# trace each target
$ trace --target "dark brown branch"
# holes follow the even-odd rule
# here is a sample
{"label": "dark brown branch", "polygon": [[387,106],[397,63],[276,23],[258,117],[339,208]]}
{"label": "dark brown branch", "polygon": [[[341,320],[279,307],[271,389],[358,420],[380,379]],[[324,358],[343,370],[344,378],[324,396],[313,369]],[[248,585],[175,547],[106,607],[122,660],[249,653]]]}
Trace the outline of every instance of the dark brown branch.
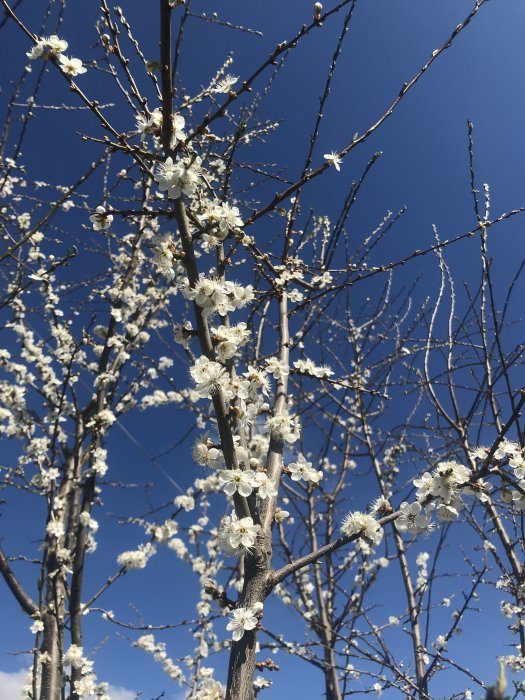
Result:
{"label": "dark brown branch", "polygon": [[25,591],[20,583],[11,569],[2,549],[0,547],[0,572],[4,579],[7,585],[22,608],[30,617],[37,613],[39,609],[37,605]]}

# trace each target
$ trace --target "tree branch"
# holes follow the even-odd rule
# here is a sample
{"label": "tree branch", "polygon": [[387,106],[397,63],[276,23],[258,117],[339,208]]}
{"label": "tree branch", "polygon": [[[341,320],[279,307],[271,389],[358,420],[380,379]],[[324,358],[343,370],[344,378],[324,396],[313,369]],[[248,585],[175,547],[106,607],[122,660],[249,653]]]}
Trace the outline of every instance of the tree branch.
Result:
{"label": "tree branch", "polygon": [[3,551],[0,546],[0,572],[9,588],[22,608],[29,616],[33,616],[39,609],[37,605],[25,591],[13,572],[10,567]]}

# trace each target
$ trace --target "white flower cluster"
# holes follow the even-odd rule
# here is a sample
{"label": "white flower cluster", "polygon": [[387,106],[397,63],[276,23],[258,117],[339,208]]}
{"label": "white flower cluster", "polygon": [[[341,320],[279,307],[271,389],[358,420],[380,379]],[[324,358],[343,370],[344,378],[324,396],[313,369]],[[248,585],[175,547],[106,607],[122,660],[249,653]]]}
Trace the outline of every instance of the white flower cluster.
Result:
{"label": "white flower cluster", "polygon": [[212,230],[206,232],[203,236],[203,241],[205,250],[209,250],[219,245],[220,242],[224,241],[231,232],[239,232],[243,224],[238,207],[232,206],[225,202],[209,202],[200,219]]}
{"label": "white flower cluster", "polygon": [[270,416],[266,421],[266,428],[273,438],[277,440],[282,440],[291,444],[292,444],[298,440],[300,436],[300,428],[299,419],[290,415],[289,411],[284,411],[274,416]]}
{"label": "white flower cluster", "polygon": [[152,245],[154,254],[153,263],[164,276],[169,279],[173,279],[175,275],[176,253],[176,248],[171,234],[166,233],[164,234],[156,234],[152,240]]}
{"label": "white flower cluster", "polygon": [[65,51],[68,47],[67,41],[61,39],[56,35],[52,35],[49,37],[43,37],[37,41],[30,51],[26,53],[27,57],[31,60],[41,58],[45,58],[58,55]]}
{"label": "white flower cluster", "polygon": [[54,538],[59,539],[64,536],[65,532],[65,528],[63,522],[52,517],[49,521],[46,527],[46,531],[50,536]]}
{"label": "white flower cluster", "polygon": [[81,60],[77,58],[72,57],[70,58],[61,54],[58,58],[62,72],[71,78],[75,77],[78,75],[86,73],[87,69],[83,65]]}
{"label": "white flower cluster", "polygon": [[108,469],[107,460],[107,450],[101,447],[97,447],[92,450],[91,457],[91,468],[98,476],[103,477],[106,473]]}
{"label": "white flower cluster", "polygon": [[94,427],[101,433],[106,432],[109,427],[115,422],[116,418],[114,414],[111,410],[106,408],[101,410],[96,414],[95,414],[91,420],[86,423],[86,427]]}
{"label": "white flower cluster", "polygon": [[86,658],[83,654],[83,648],[73,643],[63,657],[63,665],[66,667],[70,666],[75,669],[80,670],[82,677],[74,682],[74,690],[79,697],[87,697],[96,695],[99,700],[110,700],[106,692],[108,687],[106,683],[97,684],[97,680],[96,675],[93,671],[93,661]]}
{"label": "white flower cluster", "polygon": [[[525,497],[522,492],[525,492],[525,461],[524,450],[516,443],[506,440],[502,440],[494,453],[493,458],[509,465],[513,471],[513,475],[521,491],[512,489],[505,489],[503,493],[503,499],[507,502],[512,502],[514,506],[521,509],[525,509]],[[489,452],[488,448],[478,447],[471,455],[476,459],[485,460]]]}
{"label": "white flower cluster", "polygon": [[432,525],[430,521],[430,516],[424,510],[420,503],[417,501],[411,504],[404,502],[400,505],[400,515],[396,521],[396,527],[401,531],[406,531],[410,534],[429,533],[432,529]]}
{"label": "white flower cluster", "polygon": [[439,463],[432,474],[425,472],[420,478],[413,481],[417,489],[416,495],[418,500],[422,502],[427,510],[436,510],[438,518],[443,521],[450,521],[458,517],[459,513],[463,506],[461,498],[461,490],[465,491],[470,475],[470,470],[460,464],[451,461]]}
{"label": "white flower cluster", "polygon": [[256,473],[250,469],[245,470],[239,469],[224,469],[219,474],[219,479],[222,485],[223,490],[228,496],[232,496],[236,493],[244,497],[250,496],[257,484]]}
{"label": "white flower cluster", "polygon": [[209,316],[215,313],[218,313],[223,316],[230,312],[243,308],[254,299],[253,287],[249,285],[245,287],[232,281],[226,281],[212,277],[207,278],[201,274],[194,287],[187,286],[182,289],[182,293],[186,298],[195,302],[203,311],[205,316]]}
{"label": "white flower cluster", "polygon": [[221,683],[211,678],[205,678],[190,699],[192,700],[224,700],[225,694],[225,690]]}
{"label": "white flower cluster", "polygon": [[162,668],[173,681],[178,681],[181,686],[185,679],[182,669],[177,665],[168,657],[164,642],[157,643],[151,633],[140,637],[133,645],[147,652],[152,654],[155,661],[162,662]]}
{"label": "white flower cluster", "polygon": [[318,366],[310,359],[301,359],[294,362],[293,365],[298,372],[305,374],[321,379],[328,378],[334,374],[330,367],[324,365]]}
{"label": "white flower cluster", "polygon": [[418,567],[418,574],[416,582],[416,585],[419,590],[425,587],[428,581],[428,561],[430,557],[429,553],[425,551],[418,553],[416,560],[416,564]]}
{"label": "white flower cluster", "polygon": [[227,625],[227,630],[232,632],[232,637],[233,641],[239,641],[244,635],[245,631],[251,631],[256,627],[261,616],[264,604],[259,602],[247,608],[238,608],[234,610],[231,618]]}
{"label": "white flower cluster", "polygon": [[193,444],[192,456],[195,462],[201,466],[214,468],[219,467],[223,464],[223,455],[221,450],[208,438],[208,433],[196,439],[194,446]]}
{"label": "white flower cluster", "polygon": [[149,560],[156,552],[156,548],[150,543],[145,543],[147,544],[139,545],[137,550],[126,551],[121,553],[117,558],[117,563],[121,566],[127,569],[141,569],[145,568]]}
{"label": "white flower cluster", "polygon": [[231,386],[229,373],[226,370],[220,363],[209,359],[205,356],[200,356],[190,370],[190,374],[195,383],[198,394],[203,398],[210,398],[221,390],[226,399],[232,399],[234,395]]}
{"label": "white flower cluster", "polygon": [[224,325],[211,329],[212,336],[215,344],[217,356],[220,362],[225,362],[233,357],[236,353],[239,347],[246,345],[250,338],[250,332],[247,327],[246,323],[242,322],[237,325],[228,327]]}
{"label": "white flower cluster", "polygon": [[223,76],[224,77],[217,81],[212,89],[213,92],[218,93],[228,93],[232,88],[234,84],[238,81],[238,77],[228,74]]}
{"label": "white flower cluster", "polygon": [[93,225],[93,230],[96,231],[102,230],[109,229],[113,220],[113,215],[106,211],[105,207],[101,206],[97,206],[94,213],[88,218]]}
{"label": "white flower cluster", "polygon": [[260,525],[254,523],[252,517],[247,517],[239,519],[235,514],[223,517],[221,521],[217,537],[219,546],[224,553],[229,556],[239,556],[245,553],[254,546],[257,535],[260,529]]}
{"label": "white flower cluster", "polygon": [[383,537],[383,529],[375,518],[371,515],[357,511],[348,514],[345,518],[341,526],[342,533],[348,536],[357,534],[366,538],[373,546],[377,546],[381,541]]}
{"label": "white flower cluster", "polygon": [[31,479],[31,484],[40,489],[48,493],[58,478],[60,473],[58,469],[53,467],[46,470],[45,468],[41,467],[39,472]]}
{"label": "white flower cluster", "polygon": [[318,484],[323,476],[322,470],[315,470],[312,465],[312,463],[307,461],[301,453],[297,459],[297,461],[288,465],[288,469],[292,480],[295,481],[303,480],[313,484]]}
{"label": "white flower cluster", "polygon": [[57,58],[61,69],[64,73],[70,77],[74,77],[88,71],[82,64],[82,61],[77,58],[69,58],[62,53],[68,48],[68,43],[54,34],[49,37],[44,37],[38,40],[29,52],[25,53],[30,60],[41,58]]}
{"label": "white flower cluster", "polygon": [[154,177],[159,186],[160,192],[167,192],[169,199],[178,199],[183,195],[192,196],[195,192],[201,176],[201,160],[198,156],[193,158],[187,157],[175,161],[169,156],[164,163],[159,164],[157,171]]}
{"label": "white flower cluster", "polygon": [[156,542],[165,543],[169,541],[178,531],[178,526],[177,522],[171,519],[166,519],[163,524],[146,524],[146,533],[151,535]]}
{"label": "white flower cluster", "polygon": [[224,469],[219,474],[219,479],[222,485],[223,490],[229,496],[233,496],[236,492],[245,497],[250,496],[254,489],[258,489],[258,496],[263,499],[277,495],[277,491],[273,483],[266,473],[260,472],[255,472],[250,469],[243,470],[239,469]]}
{"label": "white flower cluster", "polygon": [[276,357],[271,357],[266,360],[266,369],[275,379],[280,380],[289,375],[289,368],[287,362],[281,361]]}
{"label": "white flower cluster", "polygon": [[[162,110],[156,107],[149,116],[145,115],[140,115],[137,119],[137,127],[141,134],[142,140],[149,134],[155,136],[159,136],[162,128],[163,120]],[[175,112],[172,116],[172,131],[171,148],[173,148],[180,142],[185,140],[186,136],[184,132],[185,120],[183,116]]]}
{"label": "white flower cluster", "polygon": [[174,500],[174,505],[178,507],[182,508],[187,512],[191,512],[195,507],[195,499],[190,489],[189,488],[187,494],[182,494],[178,496]]}
{"label": "white flower cluster", "polygon": [[44,631],[44,624],[42,620],[38,618],[33,621],[30,627],[30,631],[34,634]]}
{"label": "white flower cluster", "polygon": [[510,669],[512,673],[519,673],[525,670],[525,657],[521,655],[512,655],[502,656],[498,657],[498,661],[506,667]]}

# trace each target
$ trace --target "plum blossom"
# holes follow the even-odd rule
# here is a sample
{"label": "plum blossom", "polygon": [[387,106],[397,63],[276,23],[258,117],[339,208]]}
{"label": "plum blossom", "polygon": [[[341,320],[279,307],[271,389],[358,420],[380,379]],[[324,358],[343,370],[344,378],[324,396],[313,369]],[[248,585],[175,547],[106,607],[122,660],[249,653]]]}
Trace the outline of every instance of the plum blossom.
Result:
{"label": "plum blossom", "polygon": [[340,157],[339,156],[337,152],[331,151],[330,153],[324,154],[323,158],[329,162],[329,164],[334,166],[337,171],[340,171],[340,165],[342,162],[342,158]]}
{"label": "plum blossom", "polygon": [[215,467],[220,465],[223,460],[222,451],[215,447],[212,442],[208,438],[206,434],[196,440],[193,447],[192,454],[194,461],[201,466],[210,467]]}
{"label": "plum blossom", "polygon": [[249,340],[251,334],[247,327],[246,323],[242,322],[237,325],[228,327],[224,325],[211,329],[213,339],[216,344],[216,351],[218,357],[221,362],[225,362],[233,357],[237,351],[239,347],[244,346]]}
{"label": "plum blossom", "polygon": [[225,695],[225,690],[221,683],[211,678],[205,678],[195,693],[191,696],[193,700],[223,700]]}
{"label": "plum blossom", "polygon": [[183,287],[182,292],[186,299],[195,301],[196,304],[204,310],[204,315],[208,316],[214,313],[219,313],[224,316],[229,312],[242,308],[252,301],[254,297],[253,288],[251,285],[244,287],[232,281],[225,281],[211,277],[206,277],[201,275],[193,287],[187,286]]}
{"label": "plum blossom", "polygon": [[190,374],[196,385],[196,389],[200,396],[204,398],[210,398],[219,391],[223,392],[225,398],[233,398],[233,393],[230,386],[229,375],[225,369],[220,363],[210,360],[205,356],[200,356],[190,370]]}
{"label": "plum blossom", "polygon": [[397,528],[402,531],[407,531],[411,534],[416,534],[430,531],[430,520],[428,516],[424,511],[420,503],[417,501],[411,504],[404,502],[401,505],[399,510],[401,514],[396,521]]}
{"label": "plum blossom", "polygon": [[207,248],[212,248],[217,246],[219,242],[224,241],[230,232],[236,232],[244,225],[238,207],[234,206],[230,206],[227,202],[221,202],[219,203],[212,203],[202,216],[202,220],[208,224],[208,226],[212,228],[212,232],[207,232],[203,237]]}
{"label": "plum blossom", "polygon": [[38,619],[36,619],[32,624],[30,627],[30,631],[34,634],[44,631],[44,624],[42,620]]}
{"label": "plum blossom", "polygon": [[56,35],[52,35],[49,37],[44,37],[36,42],[36,43],[26,55],[31,60],[43,57],[46,58],[51,55],[56,55],[61,53],[67,49],[68,45],[67,41],[61,39]]}
{"label": "plum blossom", "polygon": [[283,411],[283,412],[268,418],[266,422],[266,428],[273,438],[279,440],[283,440],[291,444],[295,442],[299,439],[299,425],[298,420],[290,415],[288,411]]}
{"label": "plum blossom", "polygon": [[58,58],[60,65],[61,70],[67,75],[72,78],[76,76],[87,72],[87,69],[83,65],[81,60],[77,58],[69,58],[61,53]]}
{"label": "plum blossom", "polygon": [[282,379],[289,375],[289,368],[287,362],[281,361],[275,357],[271,357],[266,360],[266,368],[268,372],[276,379]]}
{"label": "plum blossom", "polygon": [[152,241],[153,253],[154,251],[153,263],[162,274],[168,279],[174,279],[174,271],[175,255],[176,249],[171,234],[166,233],[164,234],[158,234],[153,237]]}
{"label": "plum blossom", "polygon": [[[160,135],[163,122],[163,117],[161,108],[155,108],[149,116],[140,114],[137,118],[137,125],[143,140],[149,134],[156,136]],[[173,148],[180,142],[185,140],[186,136],[184,131],[185,123],[184,117],[181,114],[175,113],[171,116],[172,122],[172,130],[171,147]]]}
{"label": "plum blossom", "polygon": [[93,230],[96,231],[108,229],[110,227],[113,220],[113,215],[106,211],[105,207],[101,206],[97,206],[94,213],[89,218],[89,219],[93,225]]}
{"label": "plum blossom", "polygon": [[263,603],[258,602],[247,608],[240,607],[233,611],[233,614],[227,626],[227,630],[232,632],[232,637],[233,641],[239,641],[244,635],[245,631],[251,631],[257,626],[259,618],[263,609]]}
{"label": "plum blossom", "polygon": [[320,379],[328,378],[334,374],[333,370],[327,366],[323,365],[319,366],[314,363],[311,359],[301,359],[294,362],[293,365],[296,370],[303,374],[307,374]]}
{"label": "plum blossom", "polygon": [[250,469],[245,470],[237,469],[225,469],[218,474],[224,491],[228,496],[232,496],[238,492],[241,496],[248,497],[257,485],[256,475],[254,471]]}
{"label": "plum blossom", "polygon": [[316,470],[312,467],[312,463],[307,461],[301,453],[297,459],[297,461],[288,465],[288,469],[292,480],[295,481],[303,480],[317,484],[321,479],[324,473],[320,470]]}
{"label": "plum blossom", "polygon": [[229,74],[224,76],[221,80],[217,81],[212,91],[216,93],[228,93],[236,82],[238,81],[238,77]]}
{"label": "plum blossom", "polygon": [[46,532],[51,536],[57,538],[57,539],[61,537],[65,534],[65,530],[63,522],[55,519],[51,519],[48,523],[46,527]]}
{"label": "plum blossom", "polygon": [[164,163],[159,164],[157,171],[155,175],[155,180],[158,184],[161,192],[167,191],[169,199],[179,199],[183,194],[190,196],[194,194],[200,179],[201,173],[201,161],[200,157],[191,158],[187,157],[174,162],[172,157],[168,157]]}
{"label": "plum blossom", "polygon": [[256,475],[256,481],[258,490],[257,495],[262,499],[270,498],[276,496],[278,492],[276,488],[272,479],[264,472],[258,472]]}
{"label": "plum blossom", "polygon": [[472,489],[467,488],[470,475],[470,470],[457,462],[440,462],[432,474],[425,472],[420,478],[413,481],[417,489],[416,494],[418,500],[427,505],[427,508],[435,508],[439,519],[448,522],[456,518],[463,506],[461,498],[461,492],[472,493]]}
{"label": "plum blossom", "polygon": [[146,567],[148,561],[156,552],[156,548],[151,543],[141,544],[137,550],[122,552],[117,558],[117,563],[121,566],[127,569],[142,569]]}
{"label": "plum blossom", "polygon": [[348,514],[345,518],[341,526],[342,532],[348,536],[356,534],[362,535],[374,545],[378,545],[381,541],[383,537],[383,529],[378,522],[373,516],[357,511]]}
{"label": "plum blossom", "polygon": [[226,555],[241,555],[254,546],[257,535],[260,529],[260,525],[254,523],[252,517],[247,517],[240,519],[234,514],[230,516],[225,516],[221,521],[218,534],[218,542],[220,547]]}

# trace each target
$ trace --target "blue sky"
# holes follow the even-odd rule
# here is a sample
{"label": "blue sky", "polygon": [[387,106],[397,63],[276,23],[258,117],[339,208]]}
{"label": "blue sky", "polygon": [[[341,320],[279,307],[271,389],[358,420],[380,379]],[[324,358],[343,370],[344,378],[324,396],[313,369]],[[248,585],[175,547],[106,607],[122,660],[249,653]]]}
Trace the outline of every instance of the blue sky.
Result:
{"label": "blue sky", "polygon": [[[402,103],[398,110],[372,138],[345,160],[339,174],[333,168],[308,188],[308,203],[320,213],[334,214],[350,182],[358,177],[374,152],[383,151],[357,203],[352,234],[359,238],[376,227],[388,210],[409,209],[393,235],[385,240],[376,256],[383,262],[395,261],[411,250],[432,244],[434,223],[445,239],[466,231],[475,225],[468,176],[467,118],[474,123],[478,181],[490,183],[493,214],[524,205],[525,47],[523,41],[525,6],[521,0],[491,1]],[[325,152],[341,149],[373,122],[472,7],[463,0],[361,0],[357,5],[344,54],[339,63],[314,160],[319,165]],[[195,20],[189,20],[180,69],[189,93],[207,82],[231,50],[235,58],[230,72],[245,78],[278,42],[290,37],[311,15],[313,2],[302,0],[255,2],[226,0],[218,10],[220,18],[262,31],[263,38]],[[293,52],[262,105],[260,116],[283,123],[266,144],[254,145],[253,159],[286,163],[290,179],[299,174],[328,66],[342,18],[337,15]],[[113,478],[152,483],[151,498],[156,503],[178,496],[173,479],[185,490],[199,473],[189,457],[189,443],[153,463],[149,457],[167,448],[188,428],[190,417],[181,417],[174,408],[124,418],[114,432],[111,444]],[[196,600],[195,576],[166,552],[160,552],[146,571],[130,573],[104,597],[104,608],[119,610],[122,618],[135,619],[134,604],[152,624],[192,617]],[[39,114],[29,132],[22,159],[31,167],[31,177],[63,184],[79,174],[98,149],[81,143],[79,133],[100,134],[88,114],[74,112]],[[86,648],[102,644],[95,656],[98,676],[116,686],[142,692],[148,700],[164,690],[169,700],[181,697],[151,659],[128,643],[137,636],[100,621],[87,626]],[[468,652],[472,669],[488,680],[496,676],[495,653],[505,653],[504,625],[497,610],[497,598],[487,591],[487,600],[494,598],[494,609],[453,642]],[[142,541],[140,529],[118,527],[111,516],[100,513],[104,536],[92,560],[87,585],[95,589],[115,567],[116,554]],[[2,627],[10,633],[0,635],[0,672],[17,675],[25,662],[12,652],[30,647],[32,638],[25,620],[6,592],[2,596]],[[497,292],[503,293],[523,256],[523,221],[516,218],[493,231],[492,253],[499,271],[496,277]],[[287,697],[293,691],[308,698],[322,697],[322,678],[301,660],[278,655],[277,661],[282,667],[266,697]],[[20,497],[4,508],[0,522],[8,551],[30,551],[35,537],[35,503],[28,497]],[[61,35],[68,39],[73,54],[88,59],[95,36],[93,25],[97,17],[96,4],[78,3],[69,8]],[[156,57],[157,6],[127,1],[121,4],[148,57]],[[476,241],[470,240],[451,248],[447,258],[457,277],[473,284],[480,278]],[[9,77],[18,75],[28,44],[15,26],[3,28],[0,55]],[[437,291],[438,275],[434,259],[416,260],[398,274],[401,285],[420,275],[420,299]],[[149,508],[143,491],[107,491],[103,512],[127,515]],[[111,85],[105,75],[89,70],[80,83],[87,92],[103,101],[112,100]],[[76,102],[52,71],[45,79],[44,100]],[[268,624],[286,624],[287,635],[300,629],[293,614],[277,606],[268,609]],[[163,637],[174,657],[189,653],[193,645],[186,634],[176,631]],[[64,213],[72,240],[81,241],[88,218]],[[492,648],[478,645],[480,624],[490,635]],[[385,602],[394,587],[387,576],[378,594]],[[212,13],[215,3],[196,0],[195,10]],[[23,3],[20,12],[33,30],[34,13]],[[20,578],[31,588],[33,578],[19,565]],[[436,685],[436,697],[459,689]],[[7,676],[3,676],[4,700],[11,700]],[[14,458],[11,445],[4,445],[4,461]],[[443,597],[451,594],[450,582],[443,581]],[[112,700],[129,700],[124,693]],[[20,519],[21,509],[32,517]],[[224,670],[224,658],[216,667]]]}

